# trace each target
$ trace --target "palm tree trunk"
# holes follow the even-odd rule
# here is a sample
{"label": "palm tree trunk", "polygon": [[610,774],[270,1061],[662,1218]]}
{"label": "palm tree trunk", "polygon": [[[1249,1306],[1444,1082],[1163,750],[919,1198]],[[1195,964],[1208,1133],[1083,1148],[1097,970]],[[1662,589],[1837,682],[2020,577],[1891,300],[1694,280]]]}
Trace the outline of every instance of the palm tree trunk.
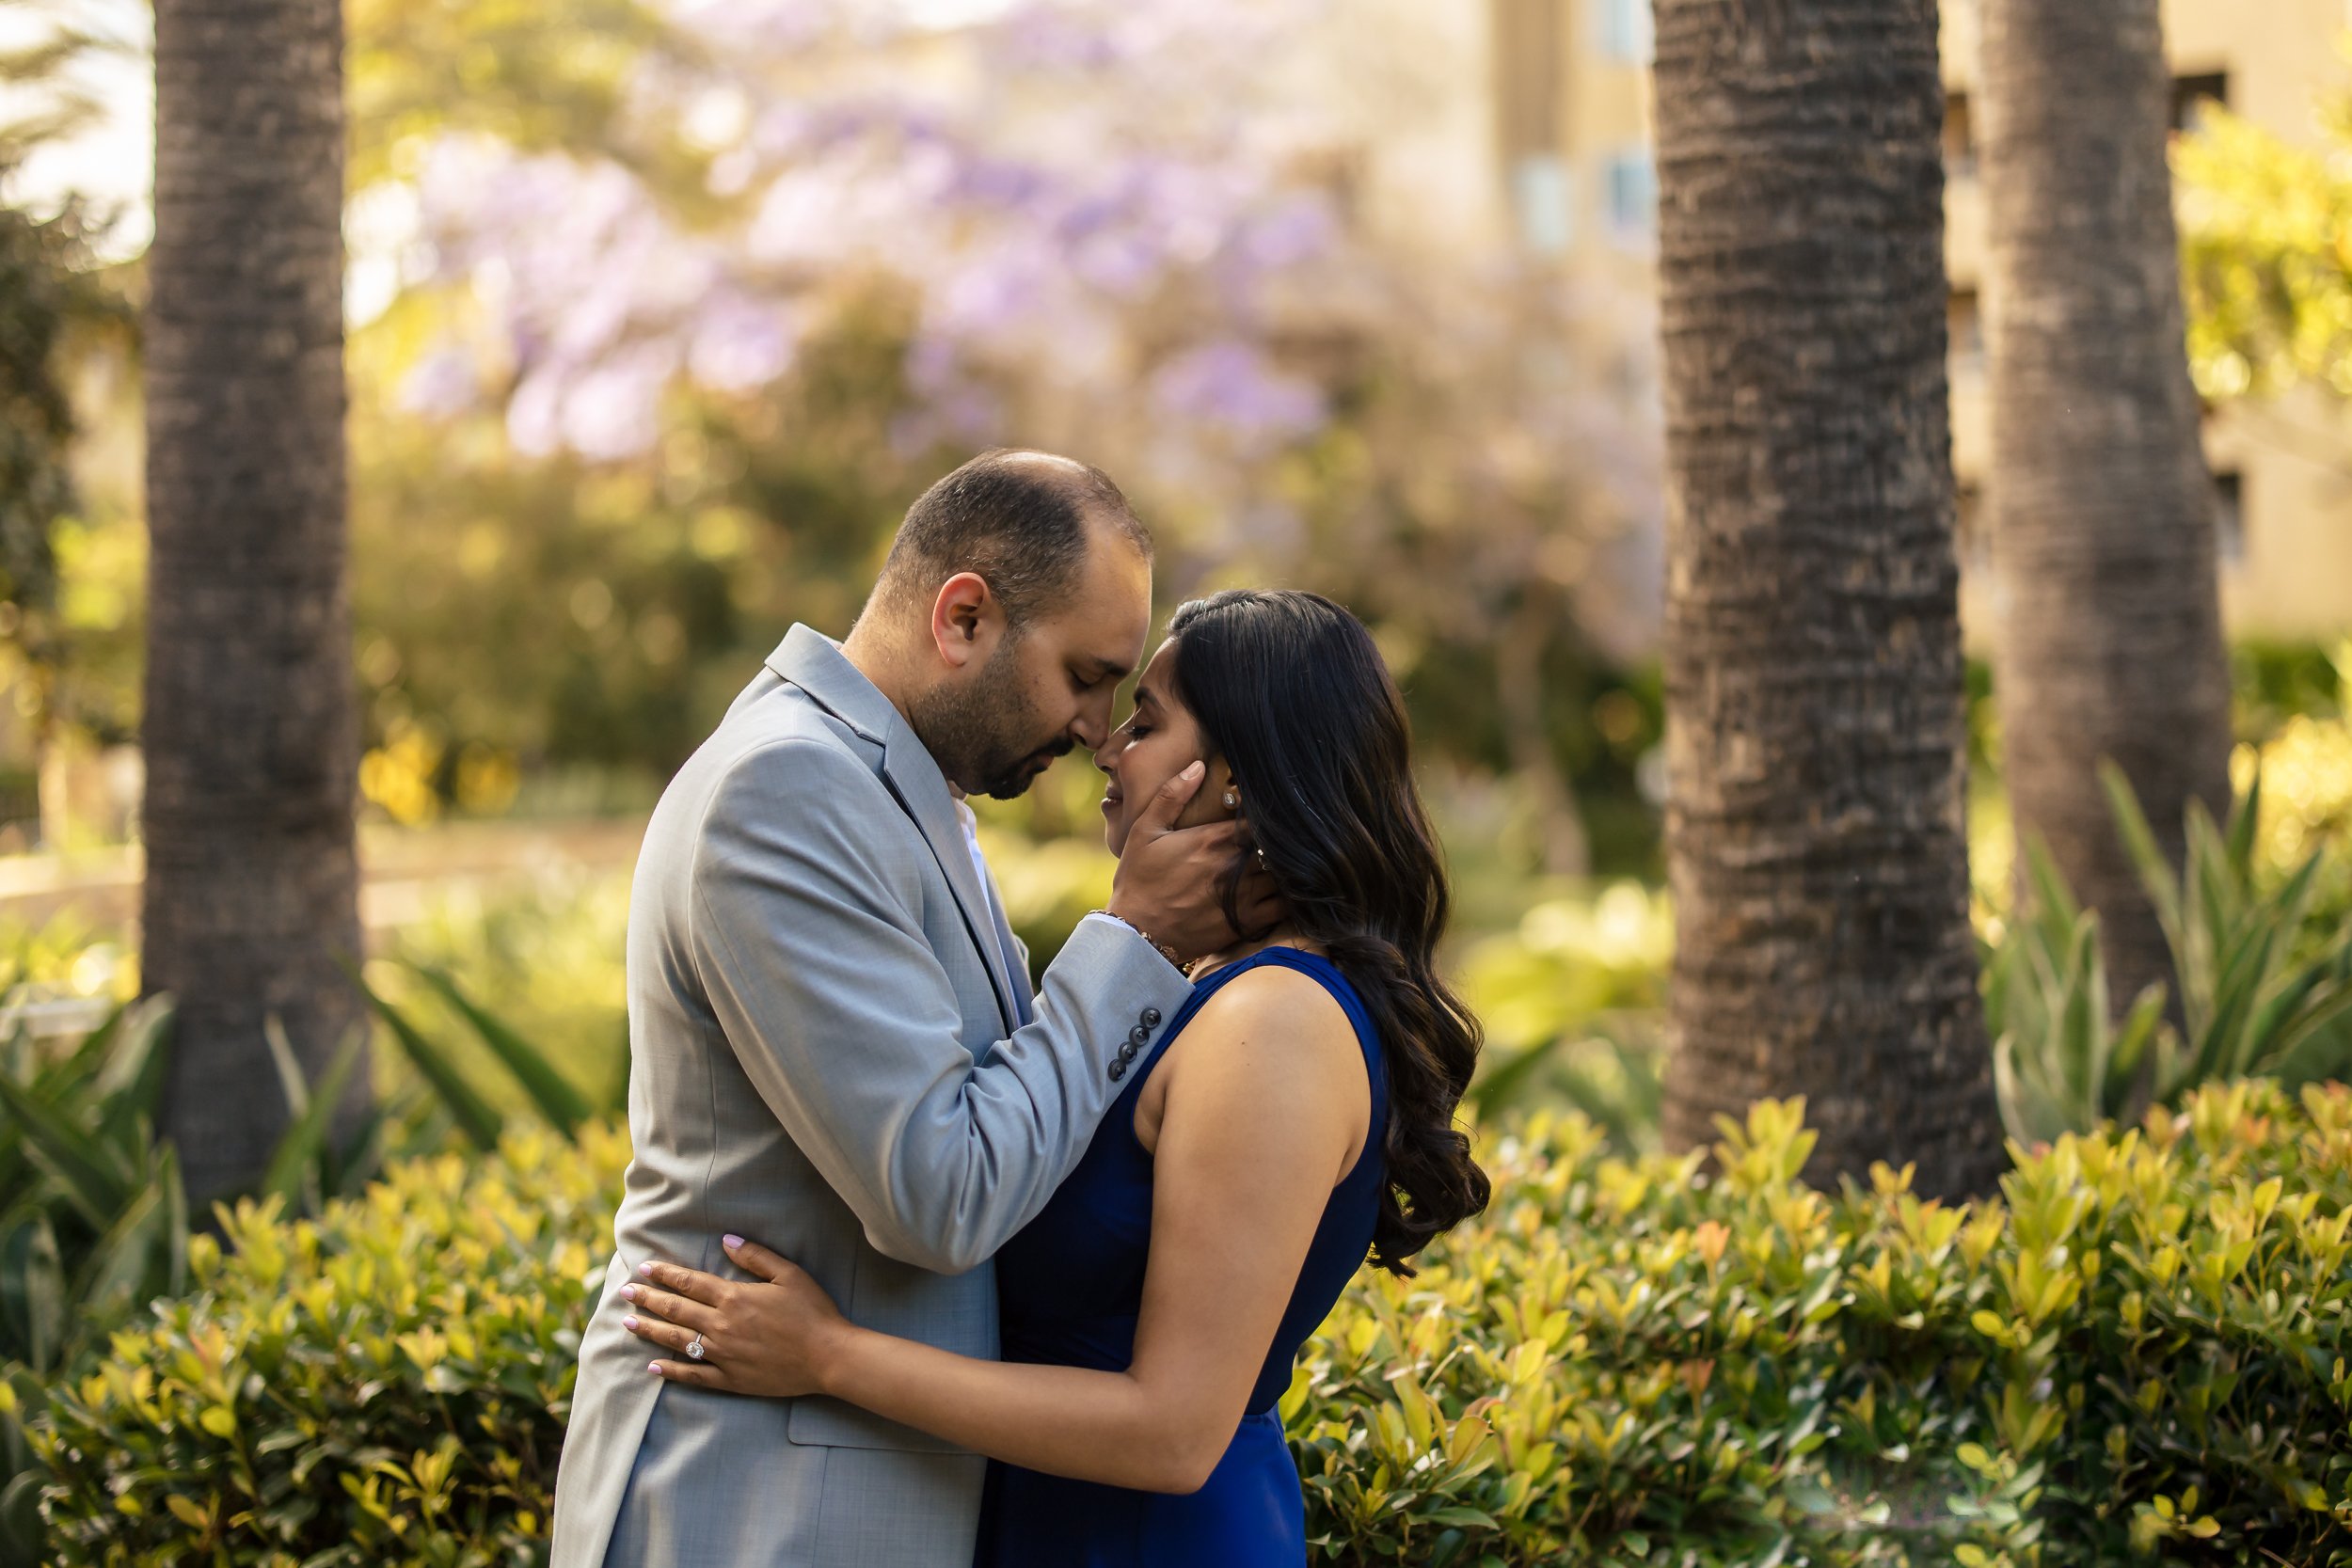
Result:
{"label": "palm tree trunk", "polygon": [[1934,0],[1659,0],[1656,54],[1668,459],[1666,671],[1669,876],[1677,910],[1664,1131],[1676,1146],[1702,1145],[1756,1097],[1803,1094],[1820,1139],[1807,1172],[1817,1179],[1915,1161],[1920,1189],[1944,1195],[1983,1191],[2002,1164],[1967,910],[1963,682],[1947,388],[1939,86]]}
{"label": "palm tree trunk", "polygon": [[[245,1187],[262,1170],[287,1114],[263,1032],[274,1014],[312,1078],[364,1016],[336,960],[359,954],[354,816],[358,742],[350,649],[343,417],[342,21],[337,0],[157,0],[155,222],[146,327],[151,621],[144,698],[146,880],[142,905],[143,982],[178,1001],[163,1130],[177,1143],[195,1200]],[[367,1073],[357,1072],[344,1109],[346,1123],[365,1105]]]}
{"label": "palm tree trunk", "polygon": [[2184,806],[2194,796],[2219,814],[2228,803],[2229,683],[2218,614],[2213,490],[2199,441],[2200,412],[2186,365],[2167,147],[2169,82],[2156,0],[1985,0],[1982,8],[1982,165],[1988,200],[1987,315],[1992,400],[1994,558],[2002,607],[1995,665],[2005,768],[2020,832],[2040,833],[2083,902],[2100,911],[2109,973],[2120,1001],[2170,972],[2161,932],[2121,841],[2095,771],[2102,756],[2122,768],[2177,865]]}

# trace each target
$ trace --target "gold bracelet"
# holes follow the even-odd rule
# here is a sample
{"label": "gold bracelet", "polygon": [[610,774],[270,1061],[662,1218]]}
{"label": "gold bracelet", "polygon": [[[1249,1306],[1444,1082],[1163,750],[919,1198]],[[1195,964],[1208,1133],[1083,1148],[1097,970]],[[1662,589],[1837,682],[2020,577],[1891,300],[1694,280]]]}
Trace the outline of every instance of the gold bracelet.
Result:
{"label": "gold bracelet", "polygon": [[1158,942],[1147,931],[1133,922],[1104,908],[1090,912],[1101,914],[1124,926],[1135,933],[1181,974],[1185,972],[1186,966],[1172,945]]}

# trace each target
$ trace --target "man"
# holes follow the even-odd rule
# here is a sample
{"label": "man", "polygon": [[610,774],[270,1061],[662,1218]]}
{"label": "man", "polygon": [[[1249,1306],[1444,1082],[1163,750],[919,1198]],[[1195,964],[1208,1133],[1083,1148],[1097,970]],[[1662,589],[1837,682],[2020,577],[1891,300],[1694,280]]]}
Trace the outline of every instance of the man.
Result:
{"label": "man", "polygon": [[809,1270],[854,1320],[967,1354],[996,1354],[996,1301],[988,1258],[1034,1215],[1083,1153],[1130,1060],[1178,1013],[1191,989],[1174,961],[1232,940],[1215,888],[1236,848],[1232,826],[1170,831],[1199,776],[1172,784],[1123,854],[1108,910],[1083,922],[1030,996],[1025,961],[979,857],[961,793],[1019,796],[1057,755],[1104,740],[1116,686],[1139,661],[1150,615],[1151,541],[1114,483],[1094,468],[1041,452],[993,451],[935,483],[906,515],[870,600],[844,644],[797,625],[665,791],[649,825],[632,888],[628,952],[633,1154],[600,1301],[585,1335],[554,1512],[554,1567],[962,1568],[970,1561],[983,1470],[979,1458],[834,1402],[739,1400],[662,1384],[622,1323],[620,1290],[645,1259],[669,1259],[739,1278],[718,1247],[723,1233],[757,1235]]}

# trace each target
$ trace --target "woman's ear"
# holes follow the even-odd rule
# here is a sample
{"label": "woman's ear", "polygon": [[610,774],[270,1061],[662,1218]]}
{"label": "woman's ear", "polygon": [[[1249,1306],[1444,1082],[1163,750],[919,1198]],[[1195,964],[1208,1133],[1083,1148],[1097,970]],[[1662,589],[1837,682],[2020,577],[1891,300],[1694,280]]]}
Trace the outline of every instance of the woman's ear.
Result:
{"label": "woman's ear", "polygon": [[1221,757],[1209,762],[1201,794],[1215,800],[1216,807],[1216,816],[1220,820],[1236,816],[1246,808],[1239,784],[1227,763]]}
{"label": "woman's ear", "polygon": [[[1239,812],[1241,800],[1230,769],[1221,759],[1208,759],[1202,783],[1179,816],[1175,824],[1177,828],[1194,828],[1232,820]],[[1233,796],[1233,806],[1225,804],[1228,795]]]}

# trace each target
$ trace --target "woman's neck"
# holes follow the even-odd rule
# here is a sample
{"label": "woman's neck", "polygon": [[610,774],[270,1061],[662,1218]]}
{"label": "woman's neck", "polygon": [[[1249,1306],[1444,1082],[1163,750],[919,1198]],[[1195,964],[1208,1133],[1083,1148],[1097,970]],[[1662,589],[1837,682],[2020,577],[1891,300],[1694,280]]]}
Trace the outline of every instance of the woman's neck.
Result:
{"label": "woman's neck", "polygon": [[1261,938],[1238,942],[1195,960],[1187,970],[1188,977],[1196,983],[1213,974],[1273,946],[1289,946],[1306,949],[1311,945],[1301,940],[1294,928],[1286,925],[1279,927]]}

